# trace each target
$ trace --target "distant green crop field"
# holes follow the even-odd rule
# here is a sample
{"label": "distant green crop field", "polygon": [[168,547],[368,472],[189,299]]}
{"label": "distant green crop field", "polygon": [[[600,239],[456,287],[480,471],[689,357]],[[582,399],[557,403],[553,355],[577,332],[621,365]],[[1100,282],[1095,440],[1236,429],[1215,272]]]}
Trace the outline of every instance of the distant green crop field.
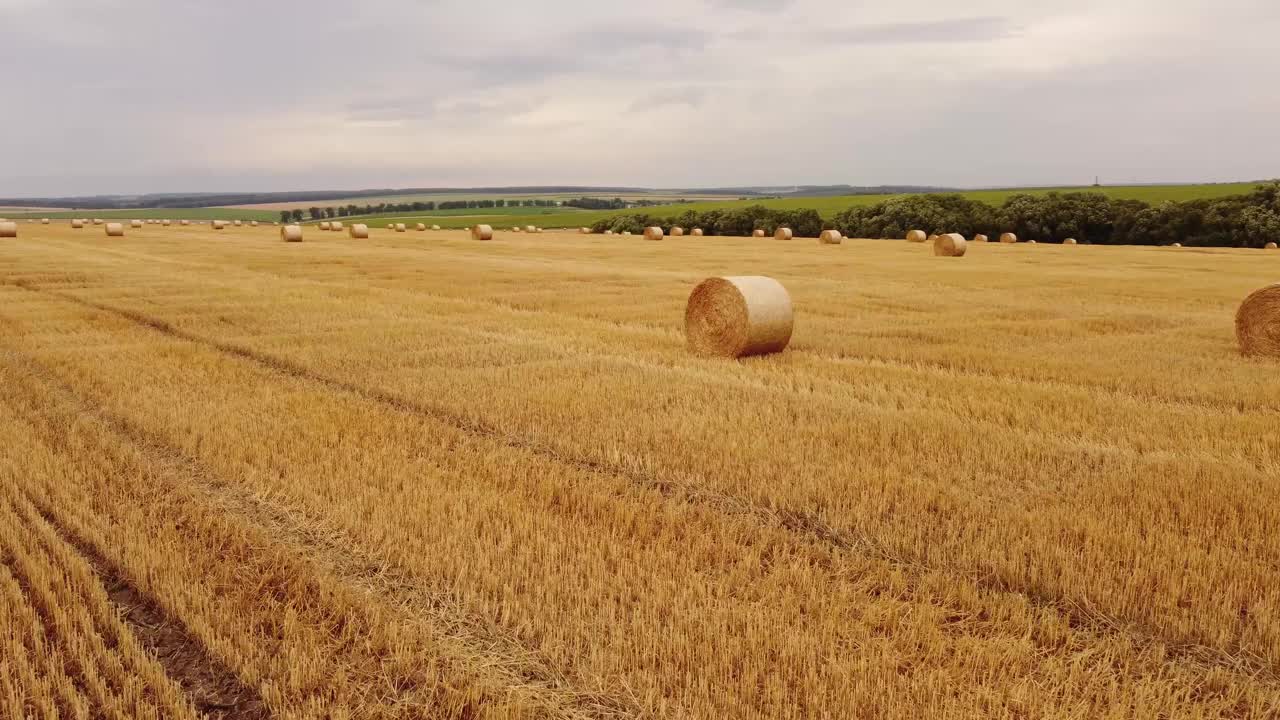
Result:
{"label": "distant green crop field", "polygon": [[90,209],[29,211],[7,213],[0,211],[3,216],[12,219],[42,218],[59,219],[83,218],[122,219],[171,219],[208,220],[212,219],[274,221],[279,220],[279,211],[258,211],[228,208],[163,208],[159,209],[99,210]]}

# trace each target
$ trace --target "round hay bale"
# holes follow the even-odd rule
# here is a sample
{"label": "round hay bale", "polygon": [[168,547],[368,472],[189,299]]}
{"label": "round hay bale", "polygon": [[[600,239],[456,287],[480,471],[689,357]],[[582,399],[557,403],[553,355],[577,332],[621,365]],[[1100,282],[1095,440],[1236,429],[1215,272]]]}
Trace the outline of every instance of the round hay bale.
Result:
{"label": "round hay bale", "polygon": [[215,230],[223,230],[227,225],[227,221],[217,220],[213,220],[212,223],[212,228]]}
{"label": "round hay bale", "polygon": [[18,226],[16,222],[9,221],[0,222],[0,237],[16,238],[18,235]]}
{"label": "round hay bale", "polygon": [[689,233],[693,236],[700,237],[704,235],[703,229],[699,228],[695,228]]}
{"label": "round hay bale", "polygon": [[111,223],[106,223],[105,228],[105,232],[108,237],[121,237],[125,235],[125,230],[123,224],[113,222]]}
{"label": "round hay bale", "polygon": [[40,222],[42,223],[40,224],[46,225],[50,224],[51,220],[48,218],[42,218]]}
{"label": "round hay bale", "polygon": [[579,229],[580,234],[591,234],[591,229],[587,227],[583,227]]}
{"label": "round hay bale", "polygon": [[163,219],[165,220],[162,220],[162,226],[166,227],[171,226],[171,220],[167,219]]}
{"label": "round hay bale", "polygon": [[334,221],[330,223],[330,231],[342,231],[344,228],[344,224],[338,221]]}
{"label": "round hay bale", "polygon": [[980,243],[985,243],[989,241],[988,236],[983,234],[976,234],[973,239],[973,242]]}
{"label": "round hay bale", "polygon": [[1017,234],[1009,233],[1003,233],[1000,238],[1000,242],[1006,244],[1014,244],[1018,242]]}
{"label": "round hay bale", "polygon": [[529,233],[533,233],[536,231],[536,227],[533,225],[528,225],[525,227],[525,231]]}
{"label": "round hay bale", "polygon": [[385,229],[392,230],[394,231],[395,227],[395,223],[389,223],[385,225]]}
{"label": "round hay bale", "polygon": [[540,234],[544,232],[543,228],[540,227],[536,227],[534,231],[536,234]]}
{"label": "round hay bale", "polygon": [[70,224],[73,229],[81,229],[84,227],[85,221],[82,219],[72,219]]}
{"label": "round hay bale", "polygon": [[96,218],[92,220],[92,224],[95,225],[102,225],[104,221],[100,218]]}
{"label": "round hay bale", "polygon": [[622,234],[622,235],[627,236],[631,236],[633,232],[629,231],[624,231]]}
{"label": "round hay bale", "polygon": [[319,230],[324,231],[330,231],[332,226],[331,222],[327,221],[322,221],[318,224]]}
{"label": "round hay bale", "polygon": [[234,226],[238,227],[242,225],[242,221],[238,219],[233,221]]}
{"label": "round hay bale", "polygon": [[967,248],[967,241],[963,236],[957,233],[947,233],[936,237],[933,246],[934,255],[946,257],[962,257],[966,254]]}
{"label": "round hay bale", "polygon": [[365,224],[356,223],[350,226],[349,231],[349,237],[356,239],[367,239],[369,236],[369,227]]}
{"label": "round hay bale", "polygon": [[658,241],[663,239],[664,235],[664,231],[661,227],[651,226],[644,229],[644,236],[646,240]]}
{"label": "round hay bale", "polygon": [[686,338],[689,350],[696,355],[736,358],[747,356],[779,352],[788,345],[793,331],[794,319],[791,299],[785,288],[773,278],[761,276],[711,277],[695,287],[688,300],[685,317]]}
{"label": "round hay bale", "polygon": [[512,231],[516,233],[522,232],[522,228],[518,227],[514,227],[513,226]]}
{"label": "round hay bale", "polygon": [[923,230],[912,230],[907,233],[906,238],[907,242],[922,243],[926,242],[928,236]]}
{"label": "round hay bale", "polygon": [[1171,245],[1171,247],[1176,248],[1180,248],[1182,247],[1181,243],[1176,242]]}
{"label": "round hay bale", "polygon": [[280,236],[282,241],[289,242],[301,242],[303,239],[303,231],[301,226],[292,224],[280,228]]}
{"label": "round hay bale", "polygon": [[257,227],[259,226],[259,222],[257,221],[251,221],[250,224],[251,227]]}
{"label": "round hay bale", "polygon": [[442,228],[438,225],[433,224],[430,229],[434,231],[438,231]]}
{"label": "round hay bale", "polygon": [[757,229],[753,231],[752,236],[757,238],[761,238],[765,237],[765,231],[762,229]]}
{"label": "round hay bale", "polygon": [[180,221],[180,225],[183,226],[188,226],[190,225],[190,221],[185,219]]}
{"label": "round hay bale", "polygon": [[819,244],[842,244],[843,237],[839,230],[829,229],[822,232],[819,237]]}
{"label": "round hay bale", "polygon": [[610,229],[604,232],[605,235],[613,235],[614,233],[614,231]]}
{"label": "round hay bale", "polygon": [[494,234],[490,225],[476,225],[471,230],[471,236],[473,240],[487,241],[492,239]]}
{"label": "round hay bale", "polygon": [[417,223],[415,226],[415,230],[421,232],[426,230],[426,225],[423,223]]}
{"label": "round hay bale", "polygon": [[1079,244],[1075,238],[1068,238],[1063,241],[1063,245],[1074,245]]}
{"label": "round hay bale", "polygon": [[1278,247],[1277,243],[1275,242],[1268,242],[1264,247],[1264,249],[1277,249]]}
{"label": "round hay bale", "polygon": [[131,220],[129,225],[133,228],[142,228],[144,224],[141,220]]}
{"label": "round hay bale", "polygon": [[1260,289],[1249,295],[1238,308],[1235,321],[1236,334],[1242,355],[1280,358],[1280,282]]}
{"label": "round hay bale", "polygon": [[781,227],[776,230],[774,237],[777,240],[789,240],[793,239],[793,231],[789,228]]}
{"label": "round hay bale", "polygon": [[401,233],[406,232],[407,229],[405,223],[396,223],[394,228],[397,233]]}
{"label": "round hay bale", "polygon": [[674,226],[671,230],[670,235],[676,237],[684,236],[685,232],[684,228],[678,226]]}
{"label": "round hay bale", "polygon": [[1032,239],[1034,240],[1028,240],[1026,244],[1038,244],[1036,240]]}

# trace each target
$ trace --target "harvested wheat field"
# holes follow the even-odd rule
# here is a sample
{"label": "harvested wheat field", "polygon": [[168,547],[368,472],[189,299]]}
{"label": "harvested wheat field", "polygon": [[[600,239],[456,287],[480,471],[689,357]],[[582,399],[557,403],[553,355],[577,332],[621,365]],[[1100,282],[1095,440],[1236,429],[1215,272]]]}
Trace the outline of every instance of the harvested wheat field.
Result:
{"label": "harvested wheat field", "polygon": [[[499,233],[483,244],[458,231],[354,240],[336,232],[289,244],[259,228],[174,227],[110,239],[53,224],[0,244],[0,717],[249,718],[1269,718],[1280,712],[1280,361],[1242,357],[1233,331],[1236,308],[1248,294],[1280,279],[1280,265],[1263,251],[998,245],[971,246],[963,262],[940,261],[917,243],[851,240],[837,246],[689,236],[676,243],[640,243],[608,235]],[[794,303],[794,332],[785,351],[740,361],[690,354],[682,325],[690,291],[707,277],[762,275],[779,280]]]}

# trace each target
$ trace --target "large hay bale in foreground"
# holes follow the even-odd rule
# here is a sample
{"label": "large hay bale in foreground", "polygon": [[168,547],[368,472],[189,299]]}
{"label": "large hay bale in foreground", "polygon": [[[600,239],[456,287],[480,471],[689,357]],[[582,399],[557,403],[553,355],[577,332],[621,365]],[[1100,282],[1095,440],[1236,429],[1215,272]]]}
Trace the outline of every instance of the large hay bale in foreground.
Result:
{"label": "large hay bale in foreground", "polygon": [[283,241],[288,242],[301,242],[303,239],[303,231],[301,226],[295,224],[291,224],[280,228],[280,236]]}
{"label": "large hay bale in foreground", "polygon": [[18,235],[18,226],[16,222],[9,221],[0,222],[0,237],[16,238]]}
{"label": "large hay bale in foreground", "polygon": [[793,239],[793,232],[790,228],[780,227],[775,231],[774,238],[777,240],[789,240]]}
{"label": "large hay bale in foreground", "polygon": [[646,240],[653,240],[655,241],[662,240],[664,236],[664,232],[661,227],[651,226],[644,229],[644,236]]}
{"label": "large hay bale in foreground", "polygon": [[1079,244],[1075,238],[1068,238],[1063,241],[1063,245],[1074,245]]}
{"label": "large hay bale in foreground", "polygon": [[923,230],[910,230],[906,236],[906,241],[914,243],[922,243],[926,242],[928,236]]}
{"label": "large hay bale in foreground", "polygon": [[1010,233],[1003,233],[1000,238],[1000,242],[1004,244],[1016,244],[1018,241],[1016,234]]}
{"label": "large hay bale in foreground", "polygon": [[106,223],[105,228],[105,232],[108,237],[121,237],[125,235],[125,230],[123,224],[113,222],[111,223]]}
{"label": "large hay bale in foreground", "polygon": [[82,229],[86,222],[82,219],[72,219],[70,224],[73,229]]}
{"label": "large hay bale in foreground", "polygon": [[988,235],[982,234],[976,234],[973,239],[973,242],[978,243],[985,243],[989,241]]}
{"label": "large hay bale in foreground", "polygon": [[142,228],[144,224],[141,220],[131,220],[129,225],[133,228]]}
{"label": "large hay bale in foreground", "polygon": [[676,237],[684,236],[685,232],[684,228],[678,226],[674,226],[671,230],[670,235]]}
{"label": "large hay bale in foreground", "polygon": [[839,230],[829,229],[822,232],[819,237],[819,244],[842,244],[843,237]]}
{"label": "large hay bale in foreground", "polygon": [[704,235],[704,232],[702,228],[695,228],[689,233],[693,236],[700,237]]}
{"label": "large hay bale in foreground", "polygon": [[1238,308],[1235,321],[1236,335],[1242,354],[1249,356],[1259,356],[1280,358],[1280,282],[1260,289],[1249,295]]}
{"label": "large hay bale in foreground", "polygon": [[471,236],[473,240],[487,241],[493,239],[493,231],[490,225],[476,225],[471,230]]}
{"label": "large hay bale in foreground", "polygon": [[711,277],[695,287],[688,300],[685,318],[686,339],[689,350],[698,355],[736,358],[782,351],[787,346],[792,335],[794,320],[791,298],[785,288],[777,280],[762,276]]}
{"label": "large hay bale in foreground", "polygon": [[963,236],[957,233],[947,233],[936,237],[933,246],[934,255],[946,257],[961,257],[965,255],[967,250],[967,241]]}
{"label": "large hay bale in foreground", "polygon": [[765,231],[762,229],[757,229],[753,231],[752,236],[757,238],[761,238],[765,237]]}
{"label": "large hay bale in foreground", "polygon": [[356,239],[367,239],[369,236],[369,227],[365,224],[357,223],[350,226],[349,231],[349,237]]}

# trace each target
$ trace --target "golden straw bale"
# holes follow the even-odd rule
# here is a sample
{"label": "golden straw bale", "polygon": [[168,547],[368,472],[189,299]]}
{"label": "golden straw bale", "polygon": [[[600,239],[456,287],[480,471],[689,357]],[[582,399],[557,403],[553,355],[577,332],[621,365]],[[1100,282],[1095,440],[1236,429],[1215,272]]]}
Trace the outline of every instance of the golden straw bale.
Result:
{"label": "golden straw bale", "polygon": [[396,223],[394,228],[396,232],[401,233],[406,232],[407,229],[405,223]]}
{"label": "golden straw bale", "polygon": [[790,228],[780,227],[775,231],[774,238],[777,240],[792,240],[794,235]]}
{"label": "golden straw bale", "polygon": [[1017,234],[1009,233],[1003,233],[1000,238],[1000,242],[1006,244],[1014,244],[1018,242]]}
{"label": "golden straw bale", "polygon": [[0,237],[14,238],[18,237],[18,226],[16,222],[10,221],[0,222]]}
{"label": "golden straw bale", "polygon": [[763,229],[757,229],[753,231],[752,236],[757,238],[761,238],[765,237],[766,233]]}
{"label": "golden straw bale", "polygon": [[280,236],[283,241],[290,242],[301,242],[303,239],[303,231],[301,226],[295,224],[291,224],[280,228]]}
{"label": "golden straw bale", "polygon": [[829,229],[822,232],[819,237],[819,244],[841,244],[843,240],[843,237],[839,230]]}
{"label": "golden straw bale", "polygon": [[671,230],[670,235],[674,237],[678,237],[682,236],[686,233],[683,228],[678,226],[674,226]]}
{"label": "golden straw bale", "polygon": [[920,230],[912,230],[907,233],[906,238],[907,242],[920,243],[925,243],[928,237],[924,231]]}
{"label": "golden straw bale", "polygon": [[356,239],[367,239],[369,236],[369,227],[365,224],[357,223],[350,226],[349,231],[349,237]]}
{"label": "golden straw bale", "polygon": [[415,226],[415,230],[420,232],[426,230],[426,225],[423,223],[417,223]]}
{"label": "golden straw bale", "polygon": [[1068,238],[1063,241],[1063,245],[1074,245],[1078,244],[1076,238]]}
{"label": "golden straw bale", "polygon": [[773,278],[758,276],[711,277],[695,287],[688,300],[685,317],[686,338],[689,350],[698,355],[734,358],[778,352],[784,349],[791,339],[794,321],[791,299],[785,288]]}
{"label": "golden straw bale", "polygon": [[331,222],[327,221],[321,221],[318,225],[319,230],[324,231],[330,231],[332,226]]}
{"label": "golden straw bale", "polygon": [[1275,242],[1268,242],[1265,246],[1264,245],[1265,249],[1277,249],[1278,247],[1277,243]]}
{"label": "golden straw bale", "polygon": [[84,227],[85,223],[84,219],[72,219],[70,223],[71,227],[75,229],[80,229]]}
{"label": "golden straw bale", "polygon": [[934,255],[948,257],[962,257],[966,254],[967,248],[967,243],[965,238],[961,235],[957,233],[948,233],[936,236],[933,246]]}
{"label": "golden straw bale", "polygon": [[129,225],[133,228],[142,228],[144,224],[141,220],[131,220]]}
{"label": "golden straw bale", "polygon": [[976,234],[973,239],[973,242],[980,243],[985,243],[989,241],[988,235],[982,234]]}
{"label": "golden straw bale", "polygon": [[1280,282],[1260,289],[1249,295],[1238,308],[1235,321],[1236,334],[1242,354],[1249,356],[1260,356],[1280,358]]}
{"label": "golden straw bale", "polygon": [[695,228],[691,231],[691,235],[700,237],[704,235],[704,232],[702,228]]}
{"label": "golden straw bale", "polygon": [[125,235],[125,230],[123,224],[113,222],[111,223],[106,223],[105,230],[106,235],[110,237],[120,237]]}
{"label": "golden straw bale", "polygon": [[644,233],[645,239],[655,241],[662,240],[664,236],[664,232],[661,227],[652,226],[645,228]]}
{"label": "golden straw bale", "polygon": [[487,241],[492,239],[494,235],[491,226],[483,224],[478,224],[471,229],[471,236],[473,240]]}

